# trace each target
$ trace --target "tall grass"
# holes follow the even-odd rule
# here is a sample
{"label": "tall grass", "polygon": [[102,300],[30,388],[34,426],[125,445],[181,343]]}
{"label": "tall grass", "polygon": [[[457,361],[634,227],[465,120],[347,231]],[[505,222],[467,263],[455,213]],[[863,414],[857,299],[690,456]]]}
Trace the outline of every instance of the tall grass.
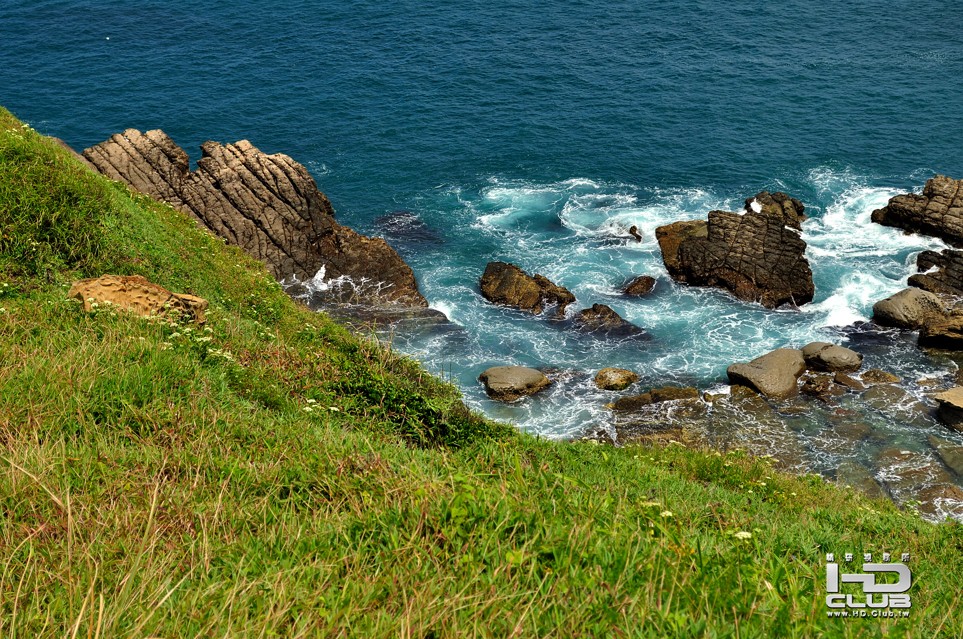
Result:
{"label": "tall grass", "polygon": [[[962,636],[963,535],[960,524],[931,525],[887,502],[873,502],[812,476],[792,477],[775,472],[765,460],[677,446],[615,449],[590,443],[551,442],[521,434],[466,411],[455,389],[427,375],[415,364],[291,302],[258,264],[203,231],[182,215],[88,172],[60,149],[0,110],[0,447],[0,637],[683,637]],[[833,619],[825,608],[825,552],[910,552],[915,581],[910,619]],[[144,320],[105,305],[88,314],[64,295],[71,279],[105,272],[141,274],[170,288],[210,299],[209,320],[204,328],[171,319]]]}

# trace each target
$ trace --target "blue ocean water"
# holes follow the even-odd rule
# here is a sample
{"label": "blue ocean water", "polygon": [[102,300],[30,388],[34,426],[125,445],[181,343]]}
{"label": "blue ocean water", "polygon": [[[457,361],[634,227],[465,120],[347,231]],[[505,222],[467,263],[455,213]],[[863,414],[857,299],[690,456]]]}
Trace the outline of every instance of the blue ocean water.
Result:
{"label": "blue ocean water", "polygon": [[[781,346],[851,339],[841,328],[869,316],[873,302],[903,287],[918,251],[943,244],[870,224],[869,213],[896,193],[919,189],[936,172],[963,178],[963,4],[930,0],[847,3],[793,0],[779,3],[709,0],[680,3],[607,2],[335,2],[304,0],[289,2],[44,0],[0,3],[0,102],[36,128],[82,149],[126,128],[162,128],[196,157],[201,141],[248,139],[266,152],[285,152],[308,166],[344,222],[366,233],[385,236],[411,264],[430,303],[455,323],[445,330],[393,335],[393,344],[459,384],[472,405],[534,432],[573,437],[594,426],[609,427],[605,394],[593,390],[589,375],[602,366],[623,366],[641,372],[644,386],[686,382],[705,388],[724,384],[726,366]],[[816,301],[799,311],[768,311],[718,292],[677,286],[666,277],[653,231],[661,223],[704,216],[710,208],[739,209],[744,198],[764,189],[785,191],[804,201],[811,218],[803,227],[817,287]],[[511,261],[572,289],[581,308],[602,301],[649,331],[653,339],[643,344],[586,339],[486,303],[477,292],[478,277],[492,259]],[[475,378],[488,364],[530,364],[571,372],[570,381],[535,400],[508,407],[488,401]],[[957,364],[921,355],[908,338],[890,336],[885,346],[866,344],[867,364],[899,372],[911,397],[926,400],[921,378],[950,379]],[[886,442],[932,457],[926,435],[957,437],[928,418],[914,421],[900,412],[859,409]],[[881,479],[887,471],[871,463],[880,446],[841,451],[820,447],[820,423],[794,429],[812,467],[829,473],[846,456],[860,459]],[[653,296],[632,302],[616,295],[619,284],[640,273],[659,277]],[[625,229],[635,224],[645,241],[630,241]]]}

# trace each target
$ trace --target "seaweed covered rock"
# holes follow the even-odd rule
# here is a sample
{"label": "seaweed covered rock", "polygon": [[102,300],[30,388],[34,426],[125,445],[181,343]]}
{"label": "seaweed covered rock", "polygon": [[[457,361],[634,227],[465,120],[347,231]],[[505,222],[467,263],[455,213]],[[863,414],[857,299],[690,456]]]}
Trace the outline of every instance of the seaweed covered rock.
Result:
{"label": "seaweed covered rock", "polygon": [[530,275],[517,266],[509,263],[495,261],[488,264],[479,284],[482,295],[491,302],[512,307],[527,312],[538,314],[542,313],[546,306],[554,305],[556,317],[562,317],[567,306],[575,301],[575,296],[565,288],[555,284],[540,274]]}
{"label": "seaweed covered rock", "polygon": [[84,157],[101,173],[192,215],[205,228],[265,263],[272,275],[280,281],[292,277],[303,281],[320,276],[327,281],[350,280],[351,287],[326,287],[334,301],[346,301],[339,298],[348,293],[354,302],[373,305],[392,304],[426,308],[427,302],[419,291],[412,270],[383,239],[366,237],[336,222],[333,207],[304,166],[284,154],[265,154],[245,140],[226,145],[210,141],[204,143],[196,171],[191,171],[188,154],[160,129],[144,133],[132,128],[82,152]]}
{"label": "seaweed covered rock", "polygon": [[958,180],[942,175],[937,175],[926,182],[922,194],[902,194],[891,198],[886,206],[872,212],[872,221],[880,224],[940,238],[956,246],[963,245],[963,180]]}
{"label": "seaweed covered rock", "polygon": [[756,301],[771,309],[787,303],[796,306],[812,301],[815,291],[811,270],[805,255],[806,244],[801,238],[799,232],[804,207],[799,201],[780,193],[762,192],[746,200],[746,213],[710,211],[706,222],[697,221],[679,222],[657,228],[656,233],[667,270],[675,280],[692,285],[719,287],[746,301]]}

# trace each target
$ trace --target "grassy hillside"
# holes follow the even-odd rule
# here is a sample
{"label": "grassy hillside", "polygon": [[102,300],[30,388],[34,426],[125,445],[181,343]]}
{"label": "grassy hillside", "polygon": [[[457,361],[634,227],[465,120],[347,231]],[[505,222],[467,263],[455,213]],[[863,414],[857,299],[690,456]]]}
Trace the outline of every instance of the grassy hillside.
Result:
{"label": "grassy hillside", "polygon": [[[66,151],[0,111],[0,637],[542,637],[665,637],[963,636],[963,526],[926,524],[918,516],[825,484],[819,477],[791,477],[774,472],[765,460],[681,448],[623,448],[539,440],[466,412],[454,388],[423,373],[419,367],[291,302],[259,264],[196,227],[187,217],[89,172]],[[824,553],[911,552],[913,607],[908,620],[827,618]],[[106,273],[139,274],[172,290],[204,296],[211,304],[207,326],[138,318],[105,306],[88,313],[65,296],[71,280]]]}

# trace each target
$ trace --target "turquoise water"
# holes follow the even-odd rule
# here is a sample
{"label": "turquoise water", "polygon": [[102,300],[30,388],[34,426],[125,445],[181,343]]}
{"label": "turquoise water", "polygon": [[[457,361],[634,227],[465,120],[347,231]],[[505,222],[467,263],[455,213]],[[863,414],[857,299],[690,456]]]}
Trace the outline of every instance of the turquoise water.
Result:
{"label": "turquoise water", "polygon": [[[196,157],[201,141],[248,139],[267,152],[285,152],[308,166],[346,224],[387,238],[411,264],[429,301],[453,320],[446,328],[393,335],[393,344],[459,384],[474,407],[549,436],[576,436],[594,427],[611,428],[605,395],[593,389],[589,376],[602,366],[626,366],[643,374],[642,387],[673,382],[718,388],[729,363],[817,339],[847,343],[867,354],[867,364],[898,372],[911,396],[927,402],[922,377],[947,385],[957,365],[920,354],[909,336],[866,336],[842,328],[869,317],[873,302],[903,287],[919,251],[942,243],[869,224],[869,213],[896,193],[918,189],[934,172],[963,177],[963,4],[939,2],[701,2],[678,3],[394,2],[128,2],[53,0],[0,4],[0,102],[37,128],[82,149],[126,128],[162,128]],[[655,226],[720,208],[739,209],[744,198],[764,189],[785,191],[804,201],[811,216],[803,230],[816,283],[816,300],[799,311],[768,311],[716,291],[681,288],[667,279],[653,234]],[[581,308],[602,301],[651,333],[648,342],[618,342],[585,338],[484,302],[476,287],[487,260],[508,260],[572,289]],[[809,451],[808,465],[831,474],[842,458],[854,457],[883,479],[887,470],[874,461],[887,444],[906,448],[933,459],[924,437],[935,432],[963,442],[926,416],[857,408],[881,435],[848,451],[825,451],[827,416],[816,416],[792,432]],[[568,380],[534,401],[506,407],[488,401],[475,378],[488,364],[524,364],[560,369]],[[631,301],[618,297],[617,286],[639,273],[659,278],[653,296]],[[625,229],[635,224],[645,241],[629,242]]]}

